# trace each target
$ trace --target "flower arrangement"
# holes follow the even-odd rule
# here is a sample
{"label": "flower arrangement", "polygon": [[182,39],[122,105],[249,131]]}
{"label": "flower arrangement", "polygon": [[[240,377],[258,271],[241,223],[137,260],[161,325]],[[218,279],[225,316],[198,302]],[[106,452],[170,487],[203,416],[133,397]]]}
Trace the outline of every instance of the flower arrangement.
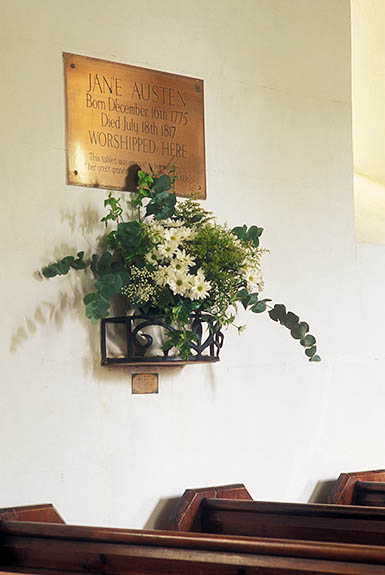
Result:
{"label": "flower arrangement", "polygon": [[[313,362],[321,361],[317,351],[315,337],[309,333],[309,325],[281,304],[270,305],[271,299],[259,297],[263,287],[261,257],[265,250],[260,247],[260,237],[264,228],[242,226],[231,229],[216,222],[214,215],[203,208],[194,200],[177,201],[174,188],[176,177],[174,171],[158,176],[139,171],[137,192],[131,201],[131,207],[138,210],[138,218],[126,220],[120,199],[109,193],[104,205],[110,210],[102,220],[107,228],[111,224],[115,227],[103,235],[100,251],[86,260],[82,251],[75,256],[67,256],[43,268],[42,273],[47,278],[67,274],[70,269],[81,270],[89,267],[95,278],[95,289],[84,297],[87,318],[94,320],[108,317],[112,300],[119,295],[126,299],[127,307],[137,313],[163,317],[165,324],[173,327],[163,345],[165,354],[173,347],[185,360],[191,354],[191,343],[196,336],[191,329],[191,315],[200,316],[212,330],[235,323],[239,303],[254,313],[268,312],[271,319],[288,328],[291,334],[305,349],[306,356]],[[237,330],[242,331],[245,326],[240,326]]]}

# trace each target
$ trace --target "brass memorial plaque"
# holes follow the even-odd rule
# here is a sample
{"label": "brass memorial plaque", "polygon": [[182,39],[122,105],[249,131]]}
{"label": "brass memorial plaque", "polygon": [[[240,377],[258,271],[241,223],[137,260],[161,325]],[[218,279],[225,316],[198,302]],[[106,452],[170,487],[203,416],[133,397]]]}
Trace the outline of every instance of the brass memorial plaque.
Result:
{"label": "brass memorial plaque", "polygon": [[193,193],[199,198],[206,198],[205,168],[203,80],[76,55],[63,53],[66,85],[67,176],[68,184],[119,190],[134,190],[134,173],[138,166],[145,171],[150,171],[150,165],[155,173],[165,173],[174,164],[177,171],[176,193],[180,196],[188,196]]}
{"label": "brass memorial plaque", "polygon": [[158,374],[154,373],[140,373],[132,375],[132,394],[149,394],[158,393]]}

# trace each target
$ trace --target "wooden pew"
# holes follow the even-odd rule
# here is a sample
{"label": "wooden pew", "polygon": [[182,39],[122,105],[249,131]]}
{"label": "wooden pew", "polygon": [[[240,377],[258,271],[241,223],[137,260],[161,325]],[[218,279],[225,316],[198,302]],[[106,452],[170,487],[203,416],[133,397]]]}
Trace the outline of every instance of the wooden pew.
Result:
{"label": "wooden pew", "polygon": [[31,522],[60,523],[65,523],[64,520],[52,504],[41,504],[37,505],[22,506],[10,508],[4,508],[0,509],[0,520],[30,521]]}
{"label": "wooden pew", "polygon": [[385,470],[375,470],[373,471],[366,471],[345,473],[341,473],[329,496],[328,501],[333,504],[346,505],[377,506],[385,506]]}
{"label": "wooden pew", "polygon": [[5,513],[0,522],[0,572],[36,575],[77,575],[88,573],[107,575],[315,575],[385,575],[385,547],[334,543],[229,536],[221,535],[116,529],[65,525],[59,522],[49,523],[4,519]]}
{"label": "wooden pew", "polygon": [[[168,528],[177,531],[184,531],[258,537],[318,541],[385,546],[385,508],[377,508],[316,504],[279,503],[247,500],[250,496],[242,484],[228,487],[196,489],[186,490],[171,516]],[[231,487],[237,491],[238,500],[222,498],[221,493]]]}

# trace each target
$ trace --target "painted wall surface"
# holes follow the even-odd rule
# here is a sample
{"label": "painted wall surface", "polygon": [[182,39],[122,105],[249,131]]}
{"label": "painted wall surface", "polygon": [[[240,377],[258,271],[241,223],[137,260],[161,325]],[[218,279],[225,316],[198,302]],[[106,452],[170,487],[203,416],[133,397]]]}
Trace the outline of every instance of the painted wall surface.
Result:
{"label": "painted wall surface", "polygon": [[385,91],[385,39],[384,35],[385,7],[383,0],[352,0],[352,86],[353,138],[355,209],[356,227],[356,237],[358,242],[385,245],[385,163],[384,159],[385,139],[385,115],[384,111]]}
{"label": "painted wall surface", "polygon": [[[133,527],[153,526],[165,499],[179,495],[188,487],[244,482],[255,499],[307,501],[320,481],[336,478],[340,471],[383,467],[384,346],[380,331],[368,334],[370,306],[382,306],[382,291],[370,281],[377,265],[373,252],[357,257],[354,239],[350,83],[350,8],[348,0],[193,0],[93,1],[1,0],[1,163],[2,223],[0,227],[2,264],[1,379],[1,506],[53,501],[68,522]],[[72,187],[65,184],[65,138],[62,51],[204,78],[205,90],[208,200],[204,204],[230,225],[255,224],[265,227],[264,246],[272,251],[265,258],[265,295],[285,304],[309,322],[318,340],[323,363],[311,365],[285,330],[264,316],[240,317],[249,326],[243,336],[229,330],[220,364],[161,370],[159,396],[133,396],[130,392],[130,369],[99,367],[98,328],[85,319],[81,299],[89,279],[76,275],[40,282],[35,271],[57,257],[95,244],[102,214],[105,191]]]}

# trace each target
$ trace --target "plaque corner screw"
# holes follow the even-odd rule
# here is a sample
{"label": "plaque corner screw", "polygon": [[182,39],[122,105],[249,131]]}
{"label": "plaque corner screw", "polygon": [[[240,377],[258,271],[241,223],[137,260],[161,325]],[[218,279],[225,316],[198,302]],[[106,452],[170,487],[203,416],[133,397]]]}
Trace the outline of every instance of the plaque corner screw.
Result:
{"label": "plaque corner screw", "polygon": [[76,177],[78,175],[78,171],[77,170],[73,170],[75,171],[73,172]]}
{"label": "plaque corner screw", "polygon": [[75,64],[71,63],[70,67],[74,69],[75,68]]}

